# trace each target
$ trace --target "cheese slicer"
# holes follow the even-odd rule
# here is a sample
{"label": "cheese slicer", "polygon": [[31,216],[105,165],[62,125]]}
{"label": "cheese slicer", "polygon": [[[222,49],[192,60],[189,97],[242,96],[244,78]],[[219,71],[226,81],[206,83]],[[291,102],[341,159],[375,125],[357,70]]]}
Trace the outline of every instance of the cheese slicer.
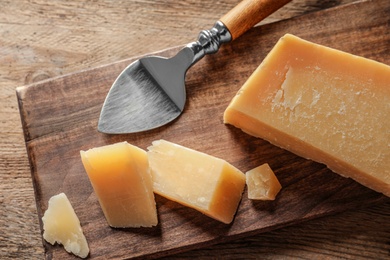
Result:
{"label": "cheese slicer", "polygon": [[106,98],[102,108],[98,124],[98,131],[109,134],[120,134],[141,132],[157,128],[166,124],[177,118],[183,112],[186,101],[185,76],[188,69],[207,54],[216,53],[222,43],[227,43],[234,40],[265,18],[292,0],[244,0],[226,14],[209,30],[201,31],[196,42],[189,43],[174,56],[170,58],[151,56],[142,58],[132,63],[124,69],[114,82]]}

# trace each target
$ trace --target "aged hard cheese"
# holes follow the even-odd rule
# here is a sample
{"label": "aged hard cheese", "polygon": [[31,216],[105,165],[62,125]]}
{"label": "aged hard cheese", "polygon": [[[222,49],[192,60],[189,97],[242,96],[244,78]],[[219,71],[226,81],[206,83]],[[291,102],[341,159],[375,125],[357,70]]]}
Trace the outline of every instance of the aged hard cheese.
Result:
{"label": "aged hard cheese", "polygon": [[148,148],[148,152],[149,162],[152,173],[154,185],[154,191],[160,195],[189,207],[193,208],[213,218],[227,224],[232,221],[240,201],[245,185],[245,175],[237,169],[225,161],[197,151],[163,140],[153,141],[153,146]]}
{"label": "aged hard cheese", "polygon": [[324,163],[331,169],[343,176],[350,177],[364,185],[390,197],[390,66],[312,43],[290,35],[284,35],[277,44],[238,92],[224,113],[224,122],[233,125],[254,136],[263,138],[274,144],[307,158]]}
{"label": "aged hard cheese", "polygon": [[153,186],[149,169],[146,151],[124,142],[114,144],[95,148],[85,151],[81,151],[81,156],[84,166],[98,199],[108,223],[113,227],[149,227],[157,225],[158,220],[156,206],[153,191]]}
{"label": "aged hard cheese", "polygon": [[42,219],[44,232],[43,236],[46,241],[54,245],[56,242],[63,245],[66,251],[83,258],[87,257],[89,253],[89,248],[85,237],[81,228],[79,220],[74,210],[67,197],[63,192],[50,198],[48,205],[48,209],[46,210]]}
{"label": "aged hard cheese", "polygon": [[272,170],[269,165],[266,163],[259,166],[245,173],[246,177],[246,182],[248,190],[248,198],[255,200],[275,200],[276,195],[278,194],[282,187],[280,183]]}

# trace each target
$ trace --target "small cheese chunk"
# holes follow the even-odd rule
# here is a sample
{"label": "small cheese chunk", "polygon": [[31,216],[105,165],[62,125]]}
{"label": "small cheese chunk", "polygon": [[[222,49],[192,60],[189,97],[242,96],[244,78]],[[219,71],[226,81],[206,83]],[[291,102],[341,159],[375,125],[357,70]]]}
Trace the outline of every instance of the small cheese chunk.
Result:
{"label": "small cheese chunk", "polygon": [[149,169],[147,155],[146,151],[124,142],[114,144],[95,148],[85,151],[80,152],[83,164],[93,187],[108,223],[111,227],[149,227],[157,225],[158,221],[157,214],[156,205],[153,192],[153,185]]}
{"label": "small cheese chunk", "polygon": [[56,242],[63,245],[66,251],[82,258],[88,257],[89,252],[89,248],[85,237],[81,228],[79,220],[74,210],[67,197],[63,192],[59,194],[51,197],[48,203],[48,208],[45,212],[42,218],[44,232],[43,236],[46,241],[54,245]]}
{"label": "small cheese chunk", "polygon": [[245,175],[240,171],[225,161],[197,151],[163,140],[154,141],[152,146],[148,148],[148,155],[154,183],[154,191],[158,194],[181,204],[195,209],[215,219],[227,224],[232,221],[237,210],[245,185]]}
{"label": "small cheese chunk", "polygon": [[248,198],[255,200],[275,200],[276,195],[278,194],[282,187],[274,173],[267,163],[266,163],[251,170],[245,173],[246,177],[246,182],[248,190]]}
{"label": "small cheese chunk", "polygon": [[349,177],[374,190],[390,196],[390,66],[306,41],[292,35],[284,35],[235,96],[224,113],[224,122],[233,125],[254,136],[263,138],[276,145],[309,159],[326,164],[329,168],[343,176]]}

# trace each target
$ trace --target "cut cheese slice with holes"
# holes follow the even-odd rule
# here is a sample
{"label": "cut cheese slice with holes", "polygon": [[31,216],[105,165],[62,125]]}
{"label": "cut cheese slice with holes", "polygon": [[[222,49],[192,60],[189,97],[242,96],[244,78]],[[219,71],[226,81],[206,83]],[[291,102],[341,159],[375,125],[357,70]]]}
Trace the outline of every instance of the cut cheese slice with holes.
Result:
{"label": "cut cheese slice with holes", "polygon": [[158,194],[181,204],[195,209],[215,219],[227,224],[232,222],[241,198],[245,185],[245,175],[240,171],[225,161],[221,159],[163,140],[153,141],[152,146],[148,147],[148,156],[154,184],[154,191]]}
{"label": "cut cheese slice with holes", "polygon": [[390,66],[306,41],[292,35],[284,35],[235,96],[224,113],[224,122],[233,125],[254,136],[263,138],[276,145],[309,159],[326,164],[329,168],[343,176],[352,178],[362,184],[390,197]]}
{"label": "cut cheese slice with holes", "polygon": [[153,186],[149,169],[147,155],[145,151],[124,141],[119,143],[93,148],[87,151],[80,151],[83,164],[93,187],[108,223],[110,226],[122,228],[127,227],[151,227],[157,225],[158,220],[157,215],[156,205],[153,192]]}

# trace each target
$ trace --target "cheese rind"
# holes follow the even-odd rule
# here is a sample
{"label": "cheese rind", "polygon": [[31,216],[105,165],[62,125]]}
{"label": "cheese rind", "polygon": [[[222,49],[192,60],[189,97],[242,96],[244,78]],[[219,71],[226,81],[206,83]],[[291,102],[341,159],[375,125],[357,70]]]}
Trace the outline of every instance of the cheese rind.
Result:
{"label": "cheese rind", "polygon": [[276,145],[309,159],[326,164],[329,168],[343,176],[352,178],[362,184],[390,197],[390,119],[390,66],[306,41],[292,35],[285,35],[278,42],[268,55],[234,97],[224,113],[224,122],[233,125],[254,136],[263,138]]}
{"label": "cheese rind", "polygon": [[195,209],[215,219],[227,224],[232,222],[241,198],[245,185],[245,175],[226,161],[164,140],[153,141],[152,146],[148,147],[149,164],[151,169],[154,185],[154,192],[169,199],[177,202],[181,204]]}
{"label": "cheese rind", "polygon": [[146,151],[124,142],[98,147],[85,151],[80,152],[83,164],[96,194],[104,214],[109,225],[113,227],[151,227],[157,225],[158,221],[157,214],[156,205],[153,192],[153,185],[149,168]]}
{"label": "cheese rind", "polygon": [[72,206],[67,197],[63,192],[50,198],[48,204],[48,208],[45,212],[42,218],[44,232],[43,236],[45,240],[53,245],[56,243],[62,244],[67,252],[72,253],[82,258],[88,257],[89,249],[87,241],[80,226],[80,222]]}
{"label": "cheese rind", "polygon": [[266,163],[255,168],[250,170],[245,173],[246,177],[246,182],[248,190],[248,198],[255,200],[275,200],[277,194],[278,194],[282,187],[280,183],[272,170],[269,165]]}

